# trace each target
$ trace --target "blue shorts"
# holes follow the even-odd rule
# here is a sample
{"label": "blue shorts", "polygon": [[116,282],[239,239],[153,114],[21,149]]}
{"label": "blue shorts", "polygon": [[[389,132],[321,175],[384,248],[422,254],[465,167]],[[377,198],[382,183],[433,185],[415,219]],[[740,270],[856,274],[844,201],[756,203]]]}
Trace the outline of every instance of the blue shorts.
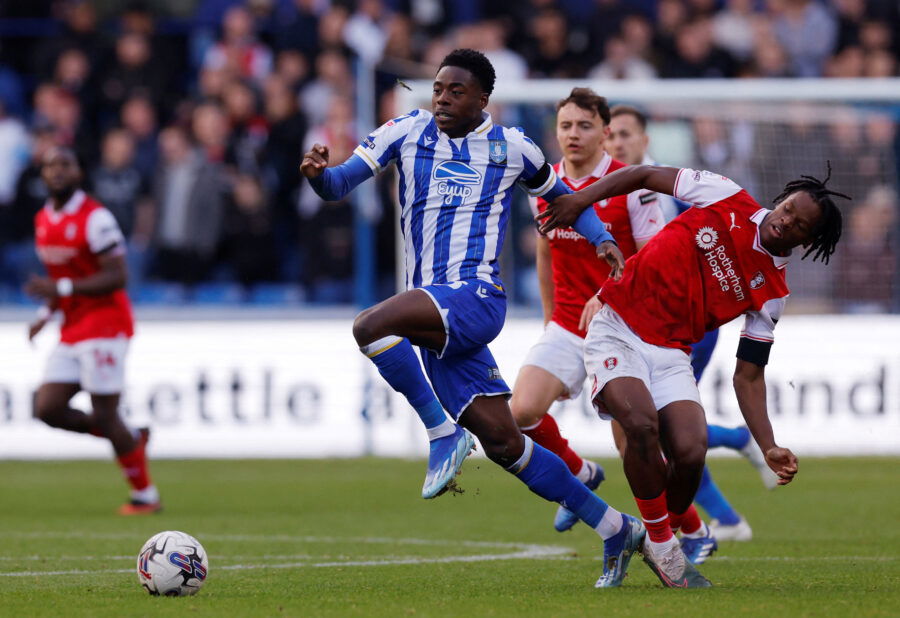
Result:
{"label": "blue shorts", "polygon": [[439,400],[455,420],[477,396],[508,395],[512,392],[501,376],[497,364],[487,346],[499,333],[504,323],[506,311],[506,294],[491,284],[476,280],[471,280],[449,284],[437,284],[419,288],[429,295],[443,317],[447,340],[442,351],[420,349],[424,367]]}

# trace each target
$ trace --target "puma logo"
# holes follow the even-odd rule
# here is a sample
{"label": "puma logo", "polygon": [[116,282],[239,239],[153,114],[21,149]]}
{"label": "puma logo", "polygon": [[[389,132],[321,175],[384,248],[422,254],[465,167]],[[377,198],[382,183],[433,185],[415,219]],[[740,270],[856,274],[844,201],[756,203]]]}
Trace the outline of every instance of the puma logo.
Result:
{"label": "puma logo", "polygon": [[731,225],[729,229],[729,232],[733,230],[734,229],[741,229],[741,227],[735,223],[735,213],[730,211]]}

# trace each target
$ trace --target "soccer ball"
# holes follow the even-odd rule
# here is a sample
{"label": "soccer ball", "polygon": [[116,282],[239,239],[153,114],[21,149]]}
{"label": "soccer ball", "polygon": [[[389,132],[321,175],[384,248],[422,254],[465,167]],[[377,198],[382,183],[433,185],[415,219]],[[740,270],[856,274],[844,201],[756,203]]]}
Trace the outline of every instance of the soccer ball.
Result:
{"label": "soccer ball", "polygon": [[151,595],[180,596],[195,595],[208,576],[208,561],[206,552],[200,543],[191,535],[177,531],[163,531],[150,538],[141,549],[137,561],[137,571],[139,582]]}

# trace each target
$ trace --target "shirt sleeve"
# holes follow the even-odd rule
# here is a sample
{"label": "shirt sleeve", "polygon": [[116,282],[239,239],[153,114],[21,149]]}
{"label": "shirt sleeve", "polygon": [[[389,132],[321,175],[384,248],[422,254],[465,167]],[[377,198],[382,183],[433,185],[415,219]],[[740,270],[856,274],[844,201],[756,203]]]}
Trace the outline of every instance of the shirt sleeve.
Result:
{"label": "shirt sleeve", "polygon": [[652,191],[638,190],[627,195],[627,208],[634,241],[643,242],[649,240],[665,226],[665,219],[660,206],[658,194]]}
{"label": "shirt sleeve", "polygon": [[739,359],[761,366],[767,365],[771,347],[774,341],[774,329],[784,310],[786,297],[768,300],[758,311],[751,311],[746,313],[744,326],[741,332],[737,355]]}
{"label": "shirt sleeve", "polygon": [[120,228],[111,212],[104,208],[98,208],[89,215],[86,224],[86,237],[91,253],[98,254],[120,255],[125,253],[125,240]]}
{"label": "shirt sleeve", "polygon": [[391,120],[376,129],[364,138],[354,151],[370,168],[374,174],[378,174],[393,160],[399,158],[400,148],[410,131],[414,123],[414,117],[418,115],[418,110]]}
{"label": "shirt sleeve", "polygon": [[673,196],[678,199],[689,203],[697,207],[705,207],[731,196],[741,191],[741,187],[726,177],[710,171],[681,168],[677,174]]}
{"label": "shirt sleeve", "polygon": [[[557,186],[558,177],[552,166],[548,164],[542,151],[532,140],[521,133],[520,144],[523,169],[518,179],[519,184],[531,196],[539,197],[543,196]],[[522,132],[519,128],[515,131]]]}

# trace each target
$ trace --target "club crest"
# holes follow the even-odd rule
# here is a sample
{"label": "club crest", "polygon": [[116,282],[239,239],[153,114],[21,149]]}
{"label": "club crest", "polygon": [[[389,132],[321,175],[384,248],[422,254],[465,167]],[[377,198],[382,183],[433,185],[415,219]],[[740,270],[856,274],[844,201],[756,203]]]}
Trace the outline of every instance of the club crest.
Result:
{"label": "club crest", "polygon": [[507,158],[507,144],[506,140],[489,140],[489,157],[492,162],[498,164],[506,162]]}

